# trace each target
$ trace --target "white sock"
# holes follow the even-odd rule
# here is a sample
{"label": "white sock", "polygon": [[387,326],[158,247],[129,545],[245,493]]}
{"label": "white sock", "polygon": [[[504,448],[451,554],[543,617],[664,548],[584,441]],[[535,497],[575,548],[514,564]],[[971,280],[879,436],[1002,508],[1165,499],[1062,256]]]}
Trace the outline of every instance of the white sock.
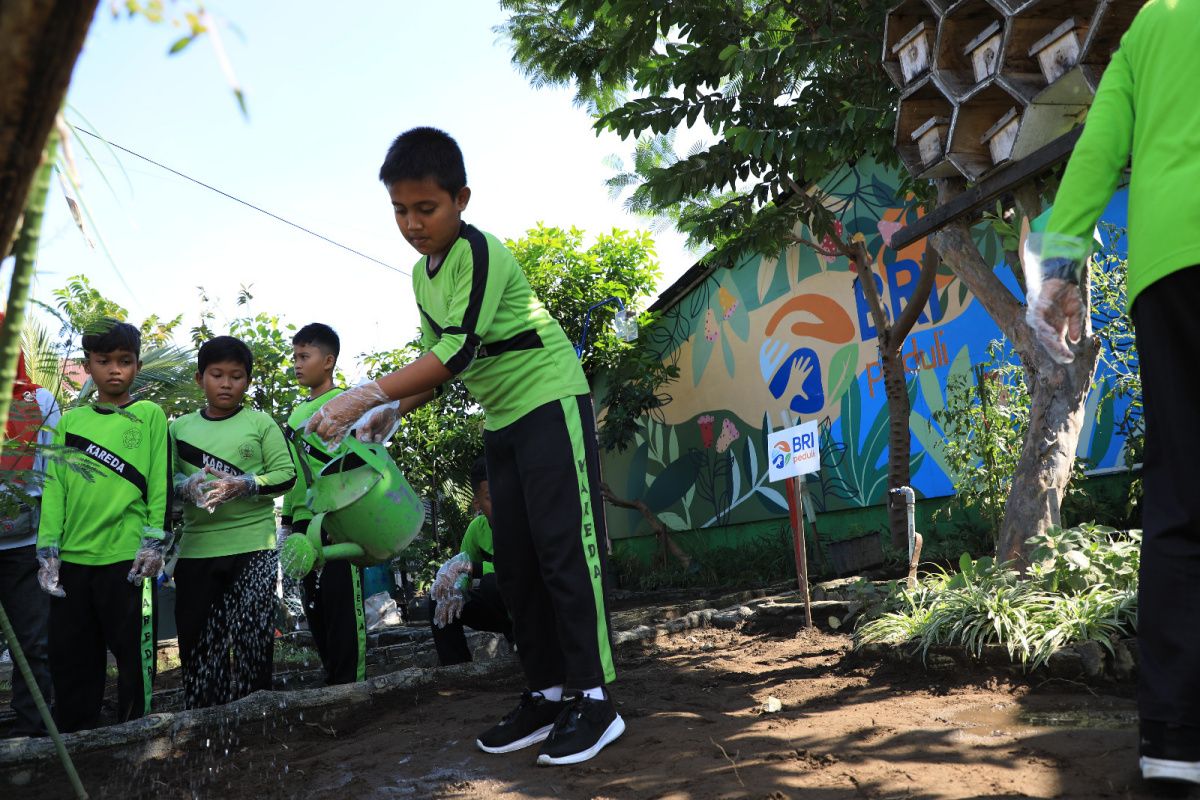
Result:
{"label": "white sock", "polygon": [[563,685],[559,684],[542,690],[536,690],[531,693],[535,695],[540,695],[550,702],[561,702],[562,698]]}
{"label": "white sock", "polygon": [[582,692],[583,696],[595,700],[604,700],[604,692],[603,687],[593,687]]}

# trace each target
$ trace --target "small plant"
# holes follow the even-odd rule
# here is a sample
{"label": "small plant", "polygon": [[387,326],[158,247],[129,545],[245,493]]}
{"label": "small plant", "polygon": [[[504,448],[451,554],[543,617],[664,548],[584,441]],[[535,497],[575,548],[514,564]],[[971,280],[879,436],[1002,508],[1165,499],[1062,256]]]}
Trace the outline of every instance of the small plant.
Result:
{"label": "small plant", "polygon": [[1043,534],[1028,540],[1032,546],[1030,576],[1041,583],[1050,592],[1083,592],[1094,586],[1104,585],[1117,590],[1134,589],[1136,585],[1140,562],[1141,530],[1134,530],[1124,533],[1104,526],[1086,524],[1065,530],[1053,526]]}

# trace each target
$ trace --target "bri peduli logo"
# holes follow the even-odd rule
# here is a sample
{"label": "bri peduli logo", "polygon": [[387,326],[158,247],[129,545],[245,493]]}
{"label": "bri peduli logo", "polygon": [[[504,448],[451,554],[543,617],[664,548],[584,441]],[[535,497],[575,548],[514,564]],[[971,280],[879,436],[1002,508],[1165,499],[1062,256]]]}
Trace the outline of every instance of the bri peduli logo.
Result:
{"label": "bri peduli logo", "polygon": [[790,456],[791,449],[786,441],[779,441],[774,444],[773,449],[775,451],[772,455],[772,460],[773,464],[776,469],[782,469]]}

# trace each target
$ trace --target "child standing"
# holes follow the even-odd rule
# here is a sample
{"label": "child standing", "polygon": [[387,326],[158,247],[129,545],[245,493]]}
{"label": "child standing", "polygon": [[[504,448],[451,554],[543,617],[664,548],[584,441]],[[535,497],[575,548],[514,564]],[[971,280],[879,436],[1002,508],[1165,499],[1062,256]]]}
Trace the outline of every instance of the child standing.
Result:
{"label": "child standing", "polygon": [[138,718],[149,712],[155,665],[155,579],[161,568],[170,492],[167,423],[163,411],[151,401],[132,401],[129,390],[140,367],[140,331],[125,322],[105,321],[102,332],[84,335],[85,368],[96,386],[96,403],[65,412],[54,434],[54,443],[75,449],[78,455],[68,464],[56,459],[47,464],[38,537],[39,584],[50,595],[49,662],[55,696],[54,713],[57,727],[65,733],[98,726],[106,676],[106,649],[114,653],[118,672],[118,721]]}
{"label": "child standing", "polygon": [[429,401],[443,383],[459,377],[486,412],[484,443],[493,513],[496,575],[510,615],[528,688],[515,709],[477,738],[477,746],[489,753],[508,752],[544,742],[537,757],[540,764],[568,764],[588,760],[623,733],[625,726],[603,684],[615,679],[605,599],[605,533],[599,487],[599,463],[589,387],[569,339],[537,298],[512,254],[495,238],[461,221],[470,198],[461,151],[451,136],[432,128],[416,128],[401,135],[392,143],[380,171],[402,235],[422,256],[413,269],[413,289],[420,314],[422,355],[402,369],[332,398],[310,421],[307,429],[327,441],[338,441],[366,410],[398,399],[400,414]]}
{"label": "child standing", "polygon": [[[330,685],[365,680],[366,635],[362,591],[362,569],[348,561],[331,559],[318,574],[314,570],[303,578],[304,611]],[[304,428],[311,416],[325,403],[344,390],[334,386],[333,376],[340,349],[340,338],[330,326],[320,323],[312,323],[301,328],[293,337],[293,358],[297,382],[308,390],[308,399],[293,410],[287,421],[287,435],[295,449],[297,458],[306,459],[310,472],[315,475],[333,458],[316,437],[305,433]],[[279,542],[292,532],[306,532],[313,513],[304,505],[308,487],[303,469],[298,469],[296,486],[285,496]]]}
{"label": "child standing", "polygon": [[228,702],[272,685],[273,619],[277,565],[273,498],[283,494],[295,484],[295,468],[283,432],[267,413],[242,406],[252,373],[252,354],[245,343],[233,337],[220,335],[199,348],[196,380],[205,393],[206,407],[175,420],[170,427],[176,488],[185,502],[178,563],[175,569],[177,626],[187,709]]}

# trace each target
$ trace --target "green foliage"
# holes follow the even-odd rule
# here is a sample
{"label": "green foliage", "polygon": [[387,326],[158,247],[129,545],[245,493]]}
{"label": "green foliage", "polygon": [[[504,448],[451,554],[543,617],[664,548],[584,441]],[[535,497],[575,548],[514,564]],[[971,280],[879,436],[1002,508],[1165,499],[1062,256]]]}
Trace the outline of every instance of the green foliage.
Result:
{"label": "green foliage", "polygon": [[[580,343],[588,308],[611,297],[619,298],[628,310],[635,311],[652,298],[660,274],[651,239],[646,233],[616,230],[599,236],[591,246],[584,247],[584,232],[575,228],[565,229],[538,225],[520,239],[507,242],[535,292],[574,343]],[[616,307],[611,304],[591,312],[587,342],[580,357],[585,372],[597,389],[597,401],[605,411],[598,430],[600,445],[606,449],[625,450],[632,442],[640,420],[670,400],[660,390],[678,376],[678,367],[664,362],[659,353],[642,338],[630,344],[619,339],[610,327]],[[653,315],[642,313],[637,320],[642,330],[653,322]]]}
{"label": "green foliage", "polygon": [[623,589],[642,591],[677,588],[759,587],[795,578],[795,565],[789,528],[783,524],[774,535],[762,535],[753,540],[734,545],[697,549],[689,546],[688,551],[693,564],[687,568],[672,560],[664,567],[657,563],[649,566],[635,555],[615,555],[609,562],[615,585]]}
{"label": "green foliage", "polygon": [[567,85],[597,117],[596,127],[627,137],[665,136],[683,127],[711,130],[717,139],[682,158],[669,157],[652,141],[644,145],[641,161],[635,151],[634,172],[617,176],[623,188],[637,184],[631,201],[638,210],[670,216],[693,242],[711,242],[723,258],[742,252],[777,253],[799,221],[823,235],[833,220],[822,204],[801,191],[845,164],[867,155],[888,166],[897,164],[893,135],[897,91],[883,71],[878,54],[888,2],[842,0],[816,5],[762,1],[733,4],[725,2],[653,3],[625,0],[501,0],[509,18],[498,30],[511,40],[514,61],[536,85]]}
{"label": "green foliage", "polygon": [[963,646],[978,657],[986,644],[1001,644],[1012,657],[1036,669],[1058,649],[1073,642],[1094,641],[1111,650],[1111,639],[1130,635],[1136,626],[1137,556],[1141,538],[1139,530],[1122,534],[1110,528],[1088,524],[1065,531],[1055,528],[1029,540],[1034,560],[1028,579],[1022,580],[1015,571],[986,557],[975,561],[964,553],[956,573],[941,570],[925,575],[913,589],[896,585],[888,598],[857,628],[857,645],[875,642],[911,643],[924,655],[935,645]]}

